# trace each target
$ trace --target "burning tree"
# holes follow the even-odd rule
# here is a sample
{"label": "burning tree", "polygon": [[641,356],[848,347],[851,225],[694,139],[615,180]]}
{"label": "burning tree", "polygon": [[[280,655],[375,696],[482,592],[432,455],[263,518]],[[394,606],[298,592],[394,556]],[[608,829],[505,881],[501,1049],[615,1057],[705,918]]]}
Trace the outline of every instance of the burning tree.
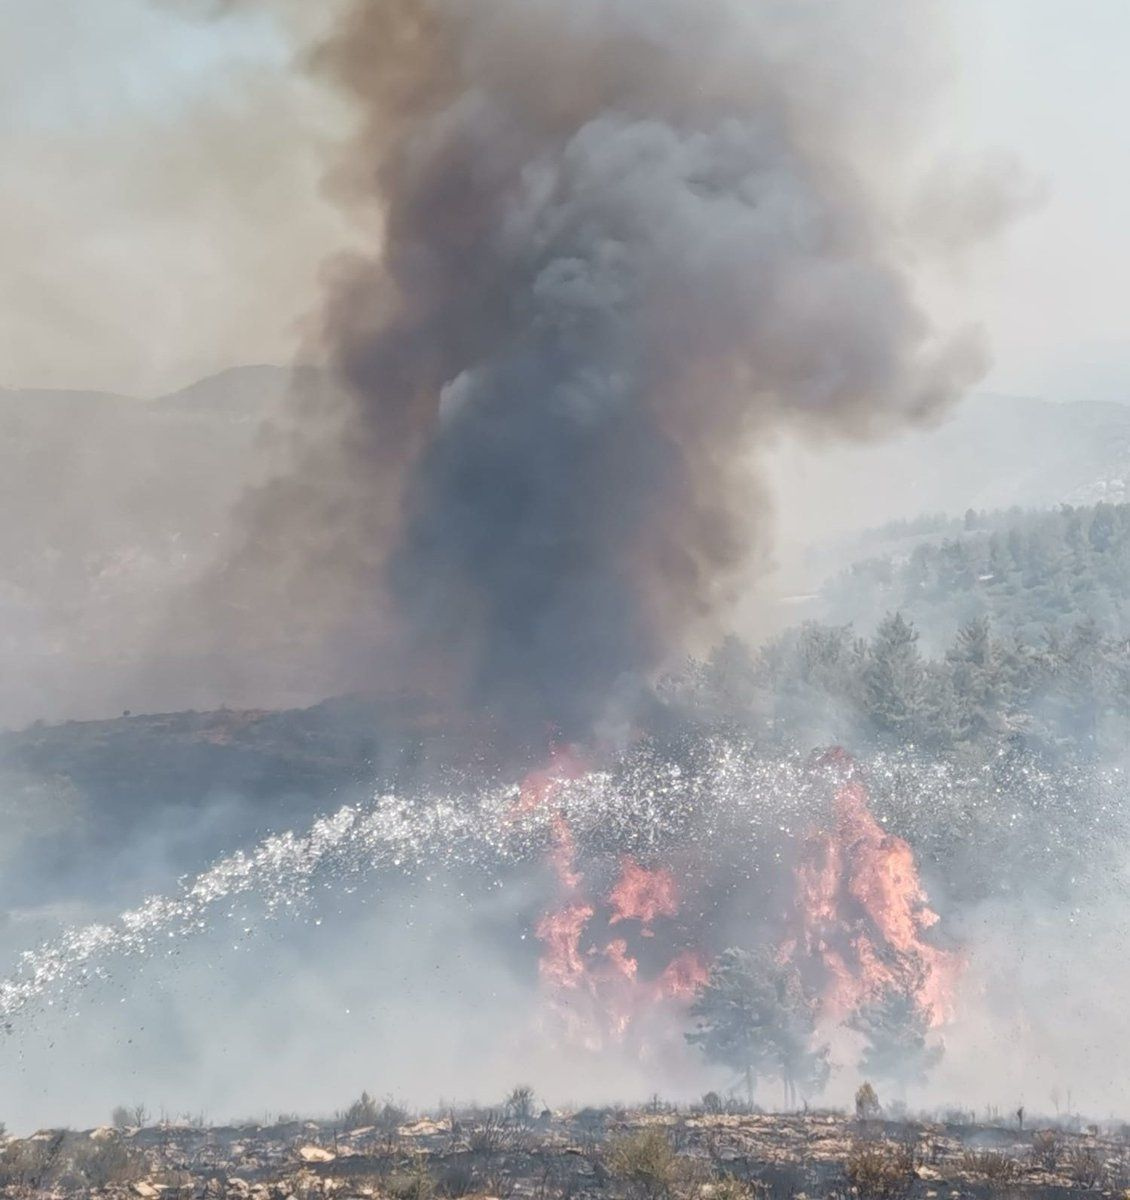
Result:
{"label": "burning tree", "polygon": [[580,864],[573,831],[557,800],[566,780],[577,776],[583,769],[575,752],[557,747],[547,767],[531,773],[522,784],[516,813],[549,810],[551,839],[548,858],[561,890],[557,905],[543,914],[534,931],[544,947],[538,968],[546,994],[571,1042],[596,1052],[624,1040],[642,1015],[665,1005],[684,1009],[706,978],[706,967],[694,950],[686,949],[674,955],[657,975],[644,976],[627,936],[609,936],[613,927],[628,926],[636,938],[653,939],[655,921],[677,917],[680,905],[678,884],[672,872],[664,867],[647,868],[628,855],[621,859],[617,880],[604,895],[591,890]]}
{"label": "burning tree", "polygon": [[795,1105],[798,1094],[806,1096],[822,1092],[829,1074],[828,1047],[814,1048],[816,1004],[803,987],[798,970],[763,951],[753,952],[731,948],[720,955],[690,1011],[697,1027],[685,1037],[711,1060],[732,1068],[743,1078],[751,1105],[757,1076],[773,1075],[783,1082],[786,1106]]}
{"label": "burning tree", "polygon": [[887,833],[871,811],[867,789],[855,763],[843,750],[833,749],[816,763],[834,785],[831,829],[815,830],[806,838],[795,872],[796,898],[793,929],[781,948],[782,958],[796,965],[806,979],[819,980],[821,1018],[849,1023],[866,1010],[886,1011],[892,1029],[900,1023],[890,997],[899,997],[914,1020],[907,1028],[934,1029],[950,1018],[963,963],[960,955],[935,943],[931,931],[940,919],[928,904],[912,848],[904,839]]}

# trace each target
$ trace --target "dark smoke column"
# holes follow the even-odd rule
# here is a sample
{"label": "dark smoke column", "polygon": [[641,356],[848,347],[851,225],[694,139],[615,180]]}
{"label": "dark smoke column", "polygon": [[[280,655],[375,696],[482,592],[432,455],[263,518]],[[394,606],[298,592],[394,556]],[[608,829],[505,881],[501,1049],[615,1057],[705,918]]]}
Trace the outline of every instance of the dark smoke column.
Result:
{"label": "dark smoke column", "polygon": [[358,105],[364,126],[335,182],[341,195],[383,214],[381,251],[339,269],[326,312],[325,339],[352,398],[344,439],[353,506],[334,519],[385,545],[382,573],[409,663],[434,670],[518,736],[542,741],[547,726],[581,737],[698,622],[716,612],[763,525],[765,502],[748,466],[760,442],[786,423],[849,436],[876,435],[944,408],[983,368],[976,338],[937,339],[913,297],[909,267],[915,252],[885,186],[916,110],[910,82],[927,5],[770,3],[753,0],[367,0],[350,5],[316,63]]}

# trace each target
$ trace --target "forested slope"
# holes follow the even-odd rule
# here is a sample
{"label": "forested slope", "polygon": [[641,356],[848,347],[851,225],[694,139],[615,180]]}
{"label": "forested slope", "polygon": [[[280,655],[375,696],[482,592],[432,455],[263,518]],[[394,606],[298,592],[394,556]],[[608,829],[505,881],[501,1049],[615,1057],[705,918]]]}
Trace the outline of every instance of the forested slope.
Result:
{"label": "forested slope", "polygon": [[756,650],[731,637],[704,662],[693,662],[667,681],[665,693],[676,712],[707,725],[733,725],[765,745],[842,741],[859,748],[913,747],[934,755],[986,758],[1020,747],[1058,760],[1121,753],[1130,734],[1130,505],[1101,505],[1042,513],[970,514],[901,556],[893,554],[860,563],[833,581],[826,595],[832,620],[805,623]]}

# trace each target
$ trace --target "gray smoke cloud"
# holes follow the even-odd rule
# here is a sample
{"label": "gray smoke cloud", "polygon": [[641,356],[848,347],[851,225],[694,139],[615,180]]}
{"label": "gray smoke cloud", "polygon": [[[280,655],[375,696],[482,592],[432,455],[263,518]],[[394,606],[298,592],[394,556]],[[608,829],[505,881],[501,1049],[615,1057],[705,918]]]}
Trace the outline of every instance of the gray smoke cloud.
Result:
{"label": "gray smoke cloud", "polygon": [[356,672],[374,642],[394,670],[476,704],[521,738],[541,738],[546,725],[584,736],[666,656],[723,612],[764,547],[769,504],[756,472],[756,457],[782,428],[852,438],[877,436],[940,414],[985,368],[977,332],[938,333],[917,296],[916,273],[929,246],[915,232],[923,208],[922,181],[906,179],[937,77],[930,6],[853,3],[837,7],[727,1],[389,0],[345,5],[310,55],[310,67],[353,103],[359,126],[330,183],[334,194],[377,234],[375,250],[335,262],[323,314],[322,345],[344,386],[345,400],[298,425],[291,467],[242,506],[248,549],[220,581],[225,600],[266,573],[309,623],[312,609],[334,614],[334,634]]}

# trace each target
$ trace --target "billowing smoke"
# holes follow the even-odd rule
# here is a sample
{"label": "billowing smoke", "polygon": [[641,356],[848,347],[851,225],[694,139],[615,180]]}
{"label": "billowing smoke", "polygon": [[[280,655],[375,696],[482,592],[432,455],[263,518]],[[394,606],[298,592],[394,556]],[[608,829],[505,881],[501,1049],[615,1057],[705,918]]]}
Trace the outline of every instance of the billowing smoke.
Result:
{"label": "billowing smoke", "polygon": [[355,105],[359,126],[333,180],[334,193],[380,230],[375,251],[335,264],[321,336],[349,397],[332,415],[332,443],[301,452],[291,474],[250,500],[245,510],[257,561],[285,557],[290,577],[314,579],[324,607],[335,583],[398,650],[398,669],[474,703],[519,736],[543,742],[546,727],[586,736],[666,656],[727,607],[748,568],[764,551],[767,502],[756,476],[756,454],[786,425],[850,437],[879,435],[941,412],[984,367],[976,334],[938,335],[915,295],[919,252],[911,233],[923,193],[905,174],[924,115],[921,78],[934,78],[926,5],[813,6],[725,0],[386,0],[346,5],[310,60]]}

